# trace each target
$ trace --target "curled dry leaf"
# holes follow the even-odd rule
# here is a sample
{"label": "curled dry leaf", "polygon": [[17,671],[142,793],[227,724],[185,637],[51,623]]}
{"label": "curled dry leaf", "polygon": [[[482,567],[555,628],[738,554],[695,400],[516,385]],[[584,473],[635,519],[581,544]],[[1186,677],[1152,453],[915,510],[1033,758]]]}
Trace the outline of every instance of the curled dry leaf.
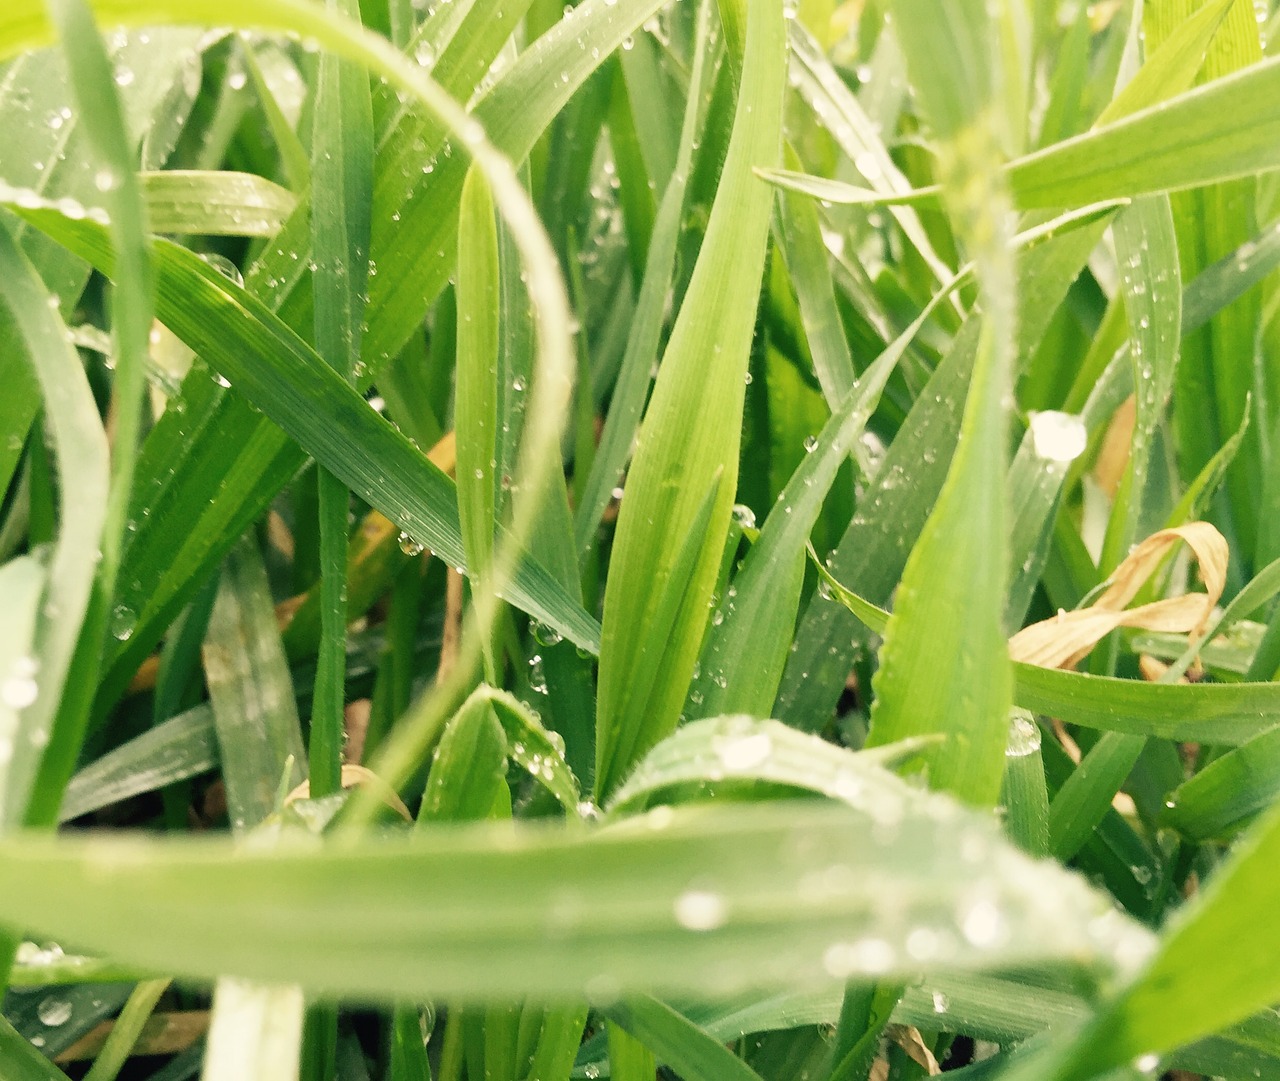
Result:
{"label": "curled dry leaf", "polygon": [[[341,768],[341,785],[344,789],[362,785],[371,789],[383,803],[407,821],[412,822],[413,818],[407,807],[394,790],[380,777],[367,767],[346,762]],[[304,781],[286,795],[284,802],[286,807],[295,801],[310,798],[310,790],[309,781]]]}
{"label": "curled dry leaf", "polygon": [[[1044,667],[1072,668],[1107,634],[1120,627],[1197,635],[1202,633],[1224,588],[1229,551],[1225,540],[1215,527],[1202,521],[1158,531],[1136,546],[1114,572],[1105,591],[1088,607],[1058,615],[1025,628],[1009,640],[1010,658]],[[1173,597],[1127,609],[1129,603],[1177,543],[1186,542],[1198,561],[1205,592]]]}

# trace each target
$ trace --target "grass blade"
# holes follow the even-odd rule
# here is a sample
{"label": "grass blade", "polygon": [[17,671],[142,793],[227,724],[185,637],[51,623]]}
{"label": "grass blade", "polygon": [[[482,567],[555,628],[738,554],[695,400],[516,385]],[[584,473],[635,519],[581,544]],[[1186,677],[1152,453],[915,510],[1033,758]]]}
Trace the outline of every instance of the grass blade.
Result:
{"label": "grass blade", "polygon": [[962,239],[972,244],[985,314],[955,454],[937,500],[906,563],[880,656],[868,745],[882,745],[915,735],[942,733],[946,743],[924,751],[930,784],[975,805],[994,805],[1001,785],[1012,685],[1002,624],[1006,567],[1004,520],[1006,399],[1012,380],[1016,294],[1008,198],[995,166],[999,143],[1011,140],[991,106],[990,71],[964,68],[992,33],[981,3],[948,5],[946,19],[934,21],[923,4],[900,0],[896,10],[909,31],[902,40],[913,82],[944,142],[943,174],[954,221]]}
{"label": "grass blade", "polygon": [[[33,657],[38,663],[37,695],[24,708],[12,755],[7,764],[0,820],[11,825],[25,815],[52,731],[83,625],[95,629],[88,621],[96,569],[94,557],[106,520],[109,485],[107,443],[90,387],[61,320],[35,270],[4,226],[0,228],[0,295],[27,343],[27,354],[35,369],[58,466],[61,531],[49,562],[48,587],[36,621]],[[49,794],[55,803],[61,797],[62,785]]]}
{"label": "grass blade", "polygon": [[246,541],[233,553],[224,570],[203,651],[232,828],[239,833],[254,828],[276,809],[276,795],[285,777],[290,789],[302,780],[303,745],[289,674],[282,651],[265,571],[257,551]]}
{"label": "grass blade", "polygon": [[[982,968],[1057,956],[1123,968],[1149,950],[1149,937],[1075,877],[1049,865],[1033,865],[985,825],[960,812],[943,822],[914,812],[884,832],[857,829],[858,817],[845,808],[801,803],[664,815],[583,837],[582,830],[494,825],[443,827],[362,847],[289,845],[266,851],[233,850],[226,841],[165,843],[100,838],[73,842],[30,837],[0,841],[0,861],[12,886],[0,898],[0,919],[140,963],[157,963],[194,977],[230,971],[261,980],[295,980],[306,987],[383,998],[589,995],[604,971],[613,990],[730,992],[744,987],[913,971],[923,963]],[[705,888],[718,893],[723,917],[714,928],[692,930],[688,890]],[[931,962],[907,952],[906,934],[923,926],[938,931]],[[835,866],[860,870],[834,876],[820,895],[811,890],[812,876]],[[964,867],[984,871],[977,893]],[[55,889],[68,903],[51,908],[45,900]],[[96,891],[70,888],[91,878],[101,884]],[[577,903],[567,910],[562,899],[571,884]],[[200,937],[185,931],[194,919],[206,930]],[[348,914],[357,907],[367,916],[353,926]]]}
{"label": "grass blade", "polygon": [[[780,10],[760,0],[752,0],[749,11],[748,41],[734,130],[703,247],[668,345],[641,432],[620,515],[605,596],[597,727],[596,798],[609,795],[637,757],[674,729],[709,615],[707,607],[717,575],[735,493],[744,381],[767,240],[772,194],[750,171],[775,161],[779,152],[786,43]],[[715,486],[710,516],[696,538],[700,547],[695,563],[679,578],[674,577],[709,483]],[[675,618],[663,622],[660,599],[673,589],[685,598]],[[663,642],[661,658],[652,648]]]}

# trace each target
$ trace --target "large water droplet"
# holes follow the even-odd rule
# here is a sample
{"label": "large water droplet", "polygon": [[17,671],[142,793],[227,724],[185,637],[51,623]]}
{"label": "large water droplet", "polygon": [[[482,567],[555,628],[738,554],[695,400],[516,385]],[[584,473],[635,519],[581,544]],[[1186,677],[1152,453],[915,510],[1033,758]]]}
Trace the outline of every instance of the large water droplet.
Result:
{"label": "large water droplet", "polygon": [[716,751],[725,769],[737,772],[749,770],[765,761],[773,751],[772,738],[766,733],[760,732],[739,737],[731,737],[717,742]]}
{"label": "large water droplet", "polygon": [[37,1006],[37,1015],[42,1024],[48,1027],[57,1027],[63,1025],[72,1017],[73,1007],[71,1002],[56,995],[50,995],[43,999]]}
{"label": "large water droplet", "polygon": [[723,926],[727,916],[726,905],[722,896],[716,893],[704,890],[690,889],[679,895],[674,902],[674,914],[677,921],[684,928],[694,931],[707,931]]}
{"label": "large water droplet", "polygon": [[113,609],[110,621],[110,632],[114,638],[120,641],[126,641],[133,635],[137,622],[137,613],[127,605],[119,604]]}
{"label": "large water droplet", "polygon": [[1006,757],[1014,758],[1027,756],[1039,750],[1041,745],[1041,735],[1040,730],[1030,713],[1022,709],[1014,709],[1011,714],[1009,735],[1006,750]]}
{"label": "large water droplet", "polygon": [[1032,413],[1030,427],[1035,452],[1042,458],[1059,463],[1066,463],[1074,460],[1085,450],[1087,443],[1087,431],[1081,418],[1076,415],[1051,410]]}

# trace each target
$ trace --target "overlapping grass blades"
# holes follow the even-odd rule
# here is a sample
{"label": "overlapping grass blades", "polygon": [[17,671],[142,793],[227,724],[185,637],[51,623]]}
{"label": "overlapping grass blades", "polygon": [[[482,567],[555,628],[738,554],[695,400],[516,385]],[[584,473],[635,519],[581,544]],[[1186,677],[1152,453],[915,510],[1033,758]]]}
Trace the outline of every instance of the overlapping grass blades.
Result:
{"label": "overlapping grass blades", "polygon": [[747,35],[734,128],[705,239],[685,299],[663,357],[627,482],[605,595],[596,746],[596,798],[610,795],[641,754],[674,729],[710,615],[709,607],[734,500],[744,386],[773,196],[752,170],[776,161],[779,152],[785,63],[784,24],[777,6],[757,0],[746,7]]}
{"label": "overlapping grass blades", "polygon": [[[1280,1059],[1271,941],[1280,655],[1273,507],[1280,191],[1275,118],[1275,0],[1150,0],[1145,4],[824,3],[458,0],[424,9],[405,0],[330,0],[100,0],[103,43],[76,0],[57,0],[73,90],[52,51],[23,53],[0,76],[0,719],[0,969],[16,954],[0,1027],[0,1074],[51,1080],[47,1061],[119,1014],[89,1079],[104,1081],[175,1012],[214,1003],[203,1076],[408,1081],[557,1081],[587,1076],[835,1080],[930,1071],[935,1059],[999,1081],[1079,1081],[1166,1068],[1228,1078],[1271,1075]],[[1033,622],[1044,641],[1071,631],[1134,539],[1202,518],[1222,526],[1231,550],[1205,582],[1224,607],[1189,632],[1119,630],[1076,672],[1007,663],[1004,643]],[[16,0],[0,13],[0,55],[55,41],[42,0]],[[1151,601],[1196,594],[1195,571],[1172,559],[1144,587]],[[236,31],[115,27],[213,17]],[[155,1081],[191,1075],[201,1052],[188,1046]],[[13,832],[60,817],[62,837]],[[978,1064],[962,1037],[1001,1045]]]}

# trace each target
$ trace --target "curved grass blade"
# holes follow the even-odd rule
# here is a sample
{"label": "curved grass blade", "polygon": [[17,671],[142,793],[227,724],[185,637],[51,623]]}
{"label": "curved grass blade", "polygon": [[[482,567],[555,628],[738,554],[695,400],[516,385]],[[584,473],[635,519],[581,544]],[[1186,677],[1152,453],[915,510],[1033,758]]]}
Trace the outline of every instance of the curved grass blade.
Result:
{"label": "curved grass blade", "polygon": [[259,176],[240,172],[185,171],[174,170],[140,174],[147,207],[149,225],[157,233],[271,237],[279,230],[297,206],[297,199],[291,192]]}
{"label": "curved grass blade", "polygon": [[[1008,187],[1017,209],[1053,208],[1188,189],[1280,168],[1280,121],[1267,104],[1280,90],[1280,57],[1266,60],[1112,123],[1010,162],[1006,168]],[[773,183],[834,203],[901,205],[934,203],[939,195],[937,189],[919,189],[887,196],[868,189],[808,175],[761,170]]]}
{"label": "curved grass blade", "polygon": [[611,1023],[617,1025],[654,1052],[658,1061],[667,1065],[689,1081],[760,1081],[759,1075],[745,1062],[722,1044],[665,1003],[649,996],[627,998],[603,1011]]}
{"label": "curved grass blade", "polygon": [[212,711],[208,704],[202,704],[162,723],[99,758],[75,774],[68,785],[59,812],[60,821],[65,822],[126,799],[208,771],[216,767],[220,761]]}
{"label": "curved grass blade", "polygon": [[[0,864],[10,885],[0,897],[0,920],[125,959],[203,978],[229,972],[256,979],[296,981],[308,989],[382,999],[444,996],[463,1001],[524,995],[571,997],[608,993],[680,991],[726,994],[742,989],[911,972],[921,968],[979,968],[1060,959],[1123,972],[1149,951],[1151,938],[1078,878],[1052,865],[1033,863],[1002,840],[991,826],[959,811],[941,819],[907,809],[900,823],[870,832],[848,808],[797,801],[782,805],[658,813],[583,837],[582,829],[504,824],[436,828],[366,846],[285,844],[268,851],[235,849],[226,841],[156,842],[104,838],[72,842],[29,837],[0,840]],[[920,928],[934,931],[927,957],[921,952]],[[711,905],[689,891],[713,892]]]}
{"label": "curved grass blade", "polygon": [[[136,509],[140,529],[130,549],[120,602],[140,615],[136,631],[126,642],[108,641],[108,671],[97,706],[109,707],[190,593],[302,463],[305,457],[240,399],[199,376],[188,381],[183,397],[184,411],[166,415],[148,442],[148,480],[144,505]],[[445,129],[417,115],[382,141],[385,163],[379,166],[375,196],[373,261],[410,268],[410,273],[373,278],[366,352],[372,359],[361,386],[373,375],[380,359],[397,351],[451,272],[452,260],[419,258],[423,252],[450,252],[455,219],[438,211],[456,201],[465,168],[459,156],[432,158],[444,143]],[[590,0],[540,38],[477,103],[476,113],[505,150],[519,160],[582,83],[658,7],[658,0]],[[250,287],[279,311],[292,327],[310,328],[312,303],[302,273],[307,264],[307,215],[298,213],[248,276]],[[433,73],[458,96],[469,95],[496,55],[519,11],[503,0],[476,2],[456,46],[438,50]],[[406,111],[388,90],[378,97],[393,126]],[[24,12],[39,25],[34,3],[0,11],[0,22]],[[456,25],[446,14],[465,5],[446,5],[442,26]],[[560,81],[542,78],[547,69],[563,73]]]}
{"label": "curved grass blade", "polygon": [[[605,597],[598,704],[596,798],[611,793],[639,756],[674,729],[710,613],[707,606],[717,577],[736,487],[744,382],[767,241],[772,192],[751,173],[754,167],[776,161],[781,141],[781,112],[785,74],[785,31],[780,9],[762,0],[751,0],[741,91],[730,144],[702,250],[668,345],[642,428],[619,517]],[[705,527],[692,534],[708,482],[714,494]],[[698,547],[696,561],[677,577],[683,551],[693,541]],[[676,612],[662,599],[674,591],[684,598]]]}
{"label": "curved grass blade", "polygon": [[[162,239],[154,245],[159,282],[157,301],[162,320],[322,463],[416,540],[456,566],[465,565],[453,482],[375,411],[265,306],[187,250]],[[599,649],[596,624],[535,561],[524,561],[507,592],[510,600],[587,650]],[[92,221],[70,221],[49,212],[24,211],[33,220],[110,273],[113,265],[102,228]],[[316,400],[326,401],[326,412],[316,411]]]}
{"label": "curved grass blade", "polygon": [[635,813],[690,785],[715,784],[717,793],[761,791],[761,784],[788,786],[838,800],[876,820],[900,818],[905,801],[919,808],[938,810],[943,805],[885,770],[885,765],[914,757],[931,741],[920,739],[870,752],[852,752],[774,721],[732,715],[690,722],[648,752],[606,808],[612,816]]}
{"label": "curved grass blade", "polygon": [[58,468],[61,531],[49,561],[48,587],[36,618],[33,657],[38,666],[35,698],[24,692],[25,704],[4,776],[0,823],[13,824],[26,813],[83,626],[92,632],[100,626],[89,619],[97,567],[95,556],[107,516],[108,487],[108,446],[89,384],[62,322],[39,276],[5,226],[0,226],[0,297],[25,340],[40,388]]}

